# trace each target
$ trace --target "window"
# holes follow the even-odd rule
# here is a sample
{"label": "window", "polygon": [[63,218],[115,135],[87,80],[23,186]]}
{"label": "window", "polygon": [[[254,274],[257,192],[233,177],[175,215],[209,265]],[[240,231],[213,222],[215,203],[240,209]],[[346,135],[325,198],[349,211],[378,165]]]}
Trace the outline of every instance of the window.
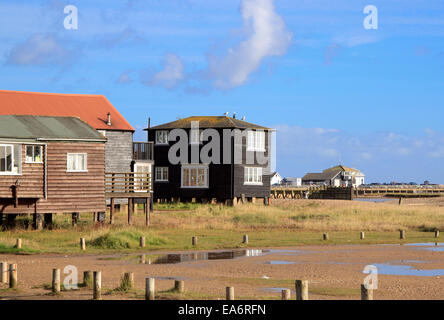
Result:
{"label": "window", "polygon": [[160,131],[156,131],[156,144],[168,144],[168,131],[164,130]]}
{"label": "window", "polygon": [[86,172],[87,170],[87,154],[85,153],[68,153],[67,156],[67,172]]}
{"label": "window", "polygon": [[251,184],[262,185],[262,168],[260,167],[245,167],[245,169],[244,174],[245,172],[244,180],[244,184]]}
{"label": "window", "polygon": [[202,143],[202,137],[201,139],[202,130],[195,129],[191,129],[190,132],[190,144],[198,144]]}
{"label": "window", "polygon": [[248,151],[265,151],[265,132],[263,131],[248,131],[247,148]]}
{"label": "window", "polygon": [[26,148],[26,163],[42,163],[42,146],[32,145],[27,145]]}
{"label": "window", "polygon": [[168,181],[168,167],[156,167],[155,172],[155,180],[158,181]]}
{"label": "window", "polygon": [[0,175],[16,175],[21,174],[21,145],[0,145]]}
{"label": "window", "polygon": [[188,165],[182,167],[182,188],[208,188],[208,165]]}

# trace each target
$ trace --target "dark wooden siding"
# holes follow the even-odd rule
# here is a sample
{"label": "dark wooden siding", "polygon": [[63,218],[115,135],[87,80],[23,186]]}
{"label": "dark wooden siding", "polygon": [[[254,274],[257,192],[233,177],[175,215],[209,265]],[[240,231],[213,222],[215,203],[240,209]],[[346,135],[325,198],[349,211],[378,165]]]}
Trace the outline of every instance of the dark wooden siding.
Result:
{"label": "dark wooden siding", "polygon": [[[40,198],[37,202],[37,213],[43,213],[96,212],[105,211],[106,207],[105,200],[104,180],[105,166],[105,147],[104,143],[48,143],[47,148],[47,199]],[[67,168],[67,153],[87,153],[87,172],[70,173],[66,172]],[[23,213],[29,213],[34,211],[29,199],[19,199],[19,208],[13,208],[11,199],[0,199],[0,212],[7,213],[19,213],[21,209]],[[37,181],[39,185],[42,184],[41,190],[43,193],[43,167],[41,171],[35,169],[31,170],[27,169],[22,171],[22,176],[20,176],[21,186],[29,184],[28,177],[33,181]],[[21,187],[19,190],[19,198],[29,197],[25,193],[21,193]],[[39,172],[41,176],[40,180],[35,178],[35,172]],[[29,198],[33,198],[30,194]]]}
{"label": "dark wooden siding", "polygon": [[[209,188],[205,189],[181,188],[181,165],[171,165],[168,159],[168,151],[170,146],[160,145],[154,145],[154,167],[169,167],[169,182],[157,182],[154,180],[154,199],[161,198],[169,199],[173,197],[184,199],[194,198],[208,198],[229,199],[235,197],[239,197],[243,194],[248,197],[268,197],[270,193],[269,162],[265,165],[259,165],[256,160],[251,166],[259,166],[263,168],[263,184],[259,186],[253,185],[244,185],[244,165],[240,165],[222,164],[223,160],[223,138],[222,129],[218,129],[221,139],[221,155],[220,164],[210,164],[209,169]],[[244,138],[242,142],[242,160],[245,164],[246,158],[246,139]],[[265,156],[269,158],[270,152],[269,153],[268,133],[266,133],[266,149]],[[149,141],[155,141],[155,131],[152,130],[148,132]],[[191,158],[191,153],[189,147],[189,161]],[[155,177],[155,168],[153,171],[153,180]],[[232,149],[234,145],[234,139],[232,139]],[[174,144],[175,142],[170,143],[170,145]]]}

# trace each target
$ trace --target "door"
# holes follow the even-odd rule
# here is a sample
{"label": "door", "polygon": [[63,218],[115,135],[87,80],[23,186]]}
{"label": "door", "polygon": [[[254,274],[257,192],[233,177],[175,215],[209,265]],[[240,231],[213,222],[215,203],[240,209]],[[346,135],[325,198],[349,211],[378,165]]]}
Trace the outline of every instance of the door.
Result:
{"label": "door", "polygon": [[134,165],[135,179],[135,192],[145,192],[150,190],[151,184],[151,180],[147,180],[147,176],[148,172],[151,179],[151,164],[149,163],[135,163]]}

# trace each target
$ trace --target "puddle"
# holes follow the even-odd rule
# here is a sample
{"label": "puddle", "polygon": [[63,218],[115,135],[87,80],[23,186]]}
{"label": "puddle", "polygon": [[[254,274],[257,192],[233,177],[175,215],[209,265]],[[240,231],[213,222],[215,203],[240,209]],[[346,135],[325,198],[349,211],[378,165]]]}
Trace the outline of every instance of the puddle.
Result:
{"label": "puddle", "polygon": [[377,267],[378,274],[385,275],[390,275],[413,276],[444,276],[444,269],[432,269],[428,270],[422,269],[418,269],[411,266],[405,265],[380,264],[379,264],[372,264]]}
{"label": "puddle", "polygon": [[444,252],[444,243],[436,243],[431,242],[427,243],[414,243],[406,244],[406,246],[412,246],[419,247],[424,250],[426,250],[438,252]]}
{"label": "puddle", "polygon": [[379,203],[386,202],[387,202],[395,200],[396,199],[379,198],[355,198],[352,200],[356,201],[371,202]]}
{"label": "puddle", "polygon": [[295,264],[295,262],[289,261],[273,260],[271,261],[265,262],[266,264],[277,265],[284,265]]}
{"label": "puddle", "polygon": [[[248,257],[257,257],[269,254],[295,255],[300,253],[300,250],[272,249],[263,250],[261,249],[246,249],[242,250],[218,251],[200,252],[196,252],[165,254],[157,254],[127,255],[115,257],[103,257],[98,260],[115,260],[130,261],[131,263],[142,264],[175,264],[194,261],[217,260],[229,260]],[[289,264],[293,262],[278,261],[278,262],[270,264]]]}
{"label": "puddle", "polygon": [[[277,293],[281,293],[283,289],[284,290],[288,289],[290,288],[281,288],[277,287],[273,287],[271,288],[262,288],[263,291]],[[291,293],[293,294],[296,292],[293,290],[291,290]]]}

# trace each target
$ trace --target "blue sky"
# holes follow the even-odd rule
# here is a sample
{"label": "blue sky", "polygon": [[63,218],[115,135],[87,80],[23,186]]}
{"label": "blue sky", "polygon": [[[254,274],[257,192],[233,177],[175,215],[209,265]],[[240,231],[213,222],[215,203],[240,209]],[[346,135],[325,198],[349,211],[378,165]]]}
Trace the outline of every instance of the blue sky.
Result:
{"label": "blue sky", "polygon": [[[145,138],[140,129],[145,126],[148,116],[154,125],[191,115],[220,115],[227,111],[246,116],[247,121],[277,128],[277,169],[284,176],[301,176],[308,172],[316,172],[340,162],[361,169],[367,176],[367,182],[411,181],[444,183],[444,130],[442,125],[444,116],[444,2],[439,0],[336,0],[301,0],[295,1],[273,0],[169,0],[97,1],[89,0],[9,1],[1,0],[0,7],[0,89],[31,91],[104,94],[137,130],[136,139]],[[63,9],[69,3],[79,8],[78,30],[65,30]],[[367,30],[363,27],[364,9],[369,4],[378,8],[378,29]]]}

